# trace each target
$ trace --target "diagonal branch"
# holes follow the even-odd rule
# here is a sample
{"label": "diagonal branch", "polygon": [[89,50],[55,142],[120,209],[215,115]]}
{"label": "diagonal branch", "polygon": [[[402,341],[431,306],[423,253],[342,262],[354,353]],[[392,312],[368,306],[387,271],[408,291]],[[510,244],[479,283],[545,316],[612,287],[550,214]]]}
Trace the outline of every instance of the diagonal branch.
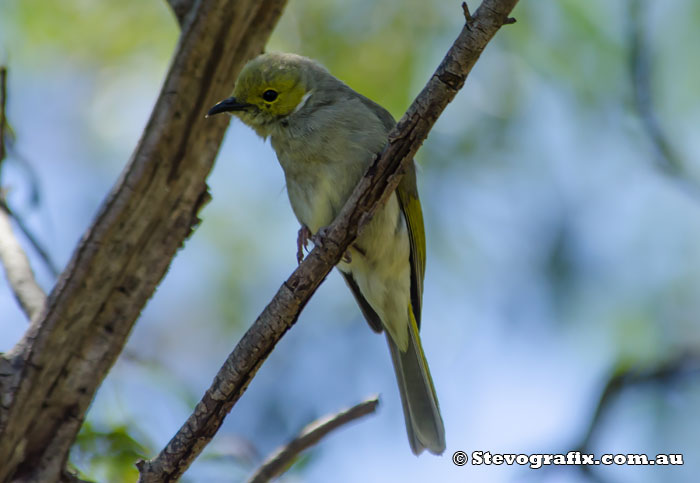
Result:
{"label": "diagonal branch", "polygon": [[167,270],[174,256],[198,222],[198,211],[208,199],[206,179],[212,166],[226,127],[226,120],[205,121],[204,116],[208,107],[231,91],[239,70],[248,59],[261,52],[281,13],[286,0],[198,0],[195,11],[188,15],[167,76],[149,121],[129,163],[73,254],[72,259],[57,282],[40,317],[34,320],[20,342],[8,353],[0,356],[0,481],[58,481],[86,411],[97,389],[123,348],[133,324]]}
{"label": "diagonal branch", "polygon": [[388,145],[362,178],[338,217],[325,231],[320,243],[282,285],[274,297],[239,342],[227,359],[189,418],[155,459],[139,463],[141,483],[177,480],[217,432],[225,417],[244,392],[258,369],[284,334],[291,328],[311,296],[357,235],[359,227],[369,220],[381,202],[395,190],[407,166],[441,113],[463,85],[469,73],[487,44],[503,24],[512,22],[508,17],[518,0],[485,0],[462,31],[429,81],[389,136]]}
{"label": "diagonal branch", "polygon": [[302,452],[316,444],[330,433],[351,422],[375,412],[380,400],[377,395],[350,408],[318,420],[305,427],[297,437],[279,449],[264,461],[262,465],[258,468],[248,481],[248,483],[263,483],[267,482],[283,473]]}
{"label": "diagonal branch", "polygon": [[4,268],[7,279],[19,304],[29,320],[33,320],[40,312],[46,300],[46,295],[36,281],[27,256],[13,233],[10,218],[10,214],[6,208],[5,202],[0,193],[0,261]]}

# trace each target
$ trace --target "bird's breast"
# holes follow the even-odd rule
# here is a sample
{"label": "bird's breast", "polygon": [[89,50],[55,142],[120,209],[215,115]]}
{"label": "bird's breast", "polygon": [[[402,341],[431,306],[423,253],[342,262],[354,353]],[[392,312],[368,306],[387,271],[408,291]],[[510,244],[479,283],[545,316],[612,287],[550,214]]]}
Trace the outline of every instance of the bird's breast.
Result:
{"label": "bird's breast", "polygon": [[300,223],[306,226],[315,234],[320,228],[331,223],[342,208],[372,158],[373,153],[368,147],[355,142],[342,134],[317,130],[301,136],[271,136],[271,142],[285,174],[288,195],[294,212]]}

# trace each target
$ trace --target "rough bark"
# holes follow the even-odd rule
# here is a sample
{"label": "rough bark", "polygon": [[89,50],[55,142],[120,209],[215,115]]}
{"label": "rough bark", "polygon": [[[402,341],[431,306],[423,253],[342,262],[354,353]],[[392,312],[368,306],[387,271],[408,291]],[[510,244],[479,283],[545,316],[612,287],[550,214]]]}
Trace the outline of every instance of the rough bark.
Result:
{"label": "rough bark", "polygon": [[226,127],[225,119],[205,120],[204,115],[213,103],[229,94],[238,72],[246,60],[261,52],[286,0],[200,0],[187,17],[172,64],[144,133],[128,165],[79,244],[70,262],[51,293],[45,307],[19,343],[0,360],[0,481],[59,481],[69,451],[96,390],[121,351],[136,319],[164,275],[176,252],[198,222],[197,213],[209,197],[205,180],[211,168]]}
{"label": "rough bark", "polygon": [[502,25],[514,22],[508,17],[518,0],[485,0],[473,16],[466,15],[468,22],[429,81],[389,136],[389,143],[361,180],[338,217],[322,234],[320,246],[316,246],[302,263],[284,283],[229,356],[189,418],[155,459],[138,463],[141,483],[176,481],[213,437],[228,413],[244,392],[260,366],[284,334],[296,321],[301,311],[311,296],[357,235],[359,227],[369,220],[376,209],[396,188],[406,167],[426,137],[437,118],[463,85],[471,69],[487,44]]}

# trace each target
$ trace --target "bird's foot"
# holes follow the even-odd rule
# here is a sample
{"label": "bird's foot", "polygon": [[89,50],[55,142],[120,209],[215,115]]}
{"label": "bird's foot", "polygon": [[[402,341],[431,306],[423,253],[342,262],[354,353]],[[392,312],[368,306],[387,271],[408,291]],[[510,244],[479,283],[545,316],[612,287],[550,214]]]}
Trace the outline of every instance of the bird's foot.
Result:
{"label": "bird's foot", "polygon": [[300,265],[304,258],[304,249],[307,249],[308,243],[312,236],[309,228],[304,225],[298,230],[297,247],[297,260]]}
{"label": "bird's foot", "polygon": [[328,232],[328,227],[320,227],[316,234],[310,237],[311,241],[313,242],[315,246],[321,247],[324,245],[323,240],[327,236]]}
{"label": "bird's foot", "polygon": [[[315,235],[311,236],[311,240],[315,246],[322,247],[323,245],[323,240],[327,235],[328,231],[328,227],[321,227]],[[351,263],[352,260],[350,250],[349,248],[344,254],[341,261],[345,263]]]}

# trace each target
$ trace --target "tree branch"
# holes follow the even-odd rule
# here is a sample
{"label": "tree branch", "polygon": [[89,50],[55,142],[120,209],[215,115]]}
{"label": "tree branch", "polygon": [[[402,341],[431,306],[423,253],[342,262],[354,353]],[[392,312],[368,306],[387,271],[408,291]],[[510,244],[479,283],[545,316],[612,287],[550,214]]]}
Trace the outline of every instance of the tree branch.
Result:
{"label": "tree branch", "polygon": [[5,134],[7,120],[6,119],[6,103],[7,89],[6,85],[7,75],[7,69],[3,64],[0,67],[0,171],[6,155]]}
{"label": "tree branch", "polygon": [[16,211],[12,210],[8,205],[6,199],[2,203],[2,207],[14,221],[19,230],[23,235],[49,271],[54,277],[58,277],[59,271],[52,259],[47,250],[38,239],[36,235],[29,228],[22,217],[18,215]]}
{"label": "tree branch", "polygon": [[[14,235],[11,224],[11,213],[5,202],[3,189],[0,184],[0,262],[3,266],[7,280],[16,298],[29,320],[33,319],[43,307],[46,299],[46,295],[36,282],[28,259],[20,244]],[[0,176],[2,172],[2,166],[6,153],[5,133],[6,129],[7,71],[6,66],[0,66]]]}
{"label": "tree branch", "polygon": [[245,62],[261,51],[281,12],[286,0],[201,0],[196,3],[196,11],[187,17],[170,69],[143,135],[127,167],[77,248],[68,266],[57,282],[40,317],[34,321],[20,342],[0,360],[0,481],[14,480],[52,482],[60,479],[69,451],[96,390],[121,351],[136,319],[165,273],[176,252],[199,221],[196,214],[209,197],[205,180],[211,168],[227,124],[225,120],[204,120],[208,106],[230,93],[238,73]]}
{"label": "tree branch", "polygon": [[[14,136],[5,116],[6,127],[4,132],[5,136],[0,141],[4,143],[6,155],[18,163],[25,171],[28,179],[27,182],[30,193],[31,205],[38,205],[40,202],[40,192],[38,186],[38,179],[31,162],[20,153],[14,146]],[[11,208],[6,200],[4,207],[16,224],[20,231],[27,240],[46,267],[50,271],[54,278],[58,277],[60,273],[47,250],[38,239],[24,221],[23,217]]]}
{"label": "tree branch", "polygon": [[181,27],[182,27],[185,21],[186,16],[192,9],[196,1],[197,0],[167,0],[167,2],[170,6],[177,20]]}
{"label": "tree branch", "polygon": [[486,45],[508,18],[518,0],[484,0],[470,21],[463,29],[432,77],[389,136],[388,145],[367,171],[337,218],[320,236],[321,241],[283,284],[274,297],[239,342],[227,359],[189,418],[155,459],[140,463],[140,482],[145,483],[177,480],[217,432],[225,417],[244,392],[260,366],[286,331],[291,328],[311,296],[357,235],[359,227],[369,220],[379,204],[395,190],[404,171],[438,117],[463,85],[467,76]]}
{"label": "tree branch", "polygon": [[6,66],[0,66],[0,261],[4,267],[8,281],[22,309],[30,320],[40,311],[44,304],[46,295],[38,285],[25,252],[14,236],[10,220],[14,219],[17,226],[55,277],[58,273],[48,254],[21,218],[16,215],[8,206],[1,180],[3,164],[11,146],[6,137],[12,139],[11,130],[8,125],[6,112],[7,94],[7,70]]}
{"label": "tree branch", "polygon": [[8,282],[19,304],[29,320],[33,320],[39,313],[45,304],[46,296],[44,292],[36,282],[33,272],[26,254],[13,234],[9,213],[6,208],[5,202],[0,192],[0,261],[3,265]]}
{"label": "tree branch", "polygon": [[315,421],[304,428],[297,437],[268,457],[249,479],[247,483],[263,483],[267,482],[283,473],[302,452],[314,445],[333,431],[351,422],[375,412],[380,400],[377,395],[350,408]]}

